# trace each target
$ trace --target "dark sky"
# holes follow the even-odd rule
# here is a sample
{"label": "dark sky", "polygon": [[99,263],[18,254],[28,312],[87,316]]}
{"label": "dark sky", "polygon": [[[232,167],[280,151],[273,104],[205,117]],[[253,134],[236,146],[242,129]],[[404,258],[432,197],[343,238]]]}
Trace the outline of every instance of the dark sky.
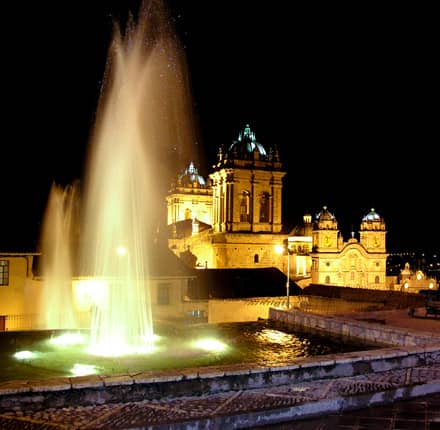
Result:
{"label": "dark sky", "polygon": [[[231,142],[248,122],[263,146],[278,145],[288,173],[285,180],[284,217],[285,223],[297,223],[306,211],[316,214],[325,204],[335,214],[346,237],[351,228],[358,231],[361,218],[373,207],[387,222],[389,249],[437,250],[440,227],[435,215],[437,201],[438,165],[435,146],[439,143],[438,122],[438,67],[436,63],[438,34],[434,11],[413,4],[393,6],[363,4],[345,5],[275,1],[225,0],[219,1],[169,0],[171,15],[186,53],[193,93],[193,108],[200,134],[201,172],[206,175],[220,144]],[[125,22],[128,10],[137,12],[140,1],[80,1],[25,3],[3,6],[3,67],[3,132],[0,176],[2,187],[0,250],[21,249],[34,250],[44,209],[52,181],[65,185],[82,176],[86,150],[102,80],[113,20]]]}

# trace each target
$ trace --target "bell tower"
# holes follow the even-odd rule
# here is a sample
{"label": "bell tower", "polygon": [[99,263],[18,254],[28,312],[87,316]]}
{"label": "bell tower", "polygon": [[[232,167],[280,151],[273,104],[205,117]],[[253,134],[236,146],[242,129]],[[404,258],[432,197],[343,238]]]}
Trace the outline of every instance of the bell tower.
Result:
{"label": "bell tower", "polygon": [[219,148],[217,164],[213,166],[213,172],[209,175],[212,182],[213,198],[213,227],[215,232],[279,233],[282,228],[282,180],[286,173],[282,170],[282,166],[276,146],[267,150],[256,140],[255,133],[251,131],[250,126],[246,125],[237,138],[228,148]]}
{"label": "bell tower", "polygon": [[315,250],[325,252],[334,252],[338,251],[338,239],[339,233],[337,220],[333,214],[332,215],[325,205],[322,210],[317,214],[313,228],[312,237],[312,245]]}
{"label": "bell tower", "polygon": [[370,212],[362,218],[360,229],[360,242],[365,248],[369,252],[378,252],[382,253],[386,251],[386,243],[385,239],[386,233],[386,228],[384,220],[375,210],[373,207]]}

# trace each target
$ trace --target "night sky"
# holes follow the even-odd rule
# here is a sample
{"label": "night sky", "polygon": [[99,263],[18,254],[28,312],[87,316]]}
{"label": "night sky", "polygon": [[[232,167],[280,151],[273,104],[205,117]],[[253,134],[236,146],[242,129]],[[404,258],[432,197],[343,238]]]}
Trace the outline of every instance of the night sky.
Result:
{"label": "night sky", "polygon": [[[438,77],[435,14],[425,6],[343,5],[277,1],[263,2],[243,0],[202,1],[173,0],[168,2],[172,19],[187,56],[197,130],[201,173],[206,175],[214,162],[218,145],[231,143],[245,124],[249,124],[263,146],[278,145],[286,170],[283,214],[285,223],[291,225],[299,222],[306,211],[315,214],[325,205],[333,212],[346,239],[350,230],[358,231],[361,219],[373,206],[386,220],[388,249],[437,251],[440,228],[435,212],[438,201],[438,162],[435,153],[439,140],[438,113]],[[129,9],[136,15],[140,1],[106,1],[46,2],[42,5],[32,2],[3,6],[3,95],[3,132],[0,175],[2,188],[0,251],[20,250],[35,251],[42,216],[52,181],[65,185],[83,176],[85,155],[97,105],[114,20],[125,23]]]}

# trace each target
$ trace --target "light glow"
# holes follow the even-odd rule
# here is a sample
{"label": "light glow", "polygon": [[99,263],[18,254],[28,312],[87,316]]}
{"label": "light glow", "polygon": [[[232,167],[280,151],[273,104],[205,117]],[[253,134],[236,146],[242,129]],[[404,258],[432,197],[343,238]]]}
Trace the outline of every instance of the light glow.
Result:
{"label": "light glow", "polygon": [[36,356],[36,354],[34,352],[26,350],[22,351],[20,351],[14,354],[14,357],[19,360],[30,359],[35,358]]}
{"label": "light glow", "polygon": [[228,347],[225,343],[213,338],[204,338],[193,342],[193,347],[200,349],[201,349],[212,352],[221,352],[226,351]]}
{"label": "light glow", "polygon": [[55,337],[50,338],[48,342],[51,344],[59,346],[63,346],[78,345],[82,344],[86,341],[84,337],[81,333],[77,332],[78,333],[65,333]]}
{"label": "light glow", "polygon": [[99,369],[95,365],[91,365],[75,363],[72,369],[71,368],[71,373],[75,376],[85,376],[99,373]]}
{"label": "light glow", "polygon": [[284,250],[284,247],[283,246],[278,244],[277,246],[276,244],[274,248],[276,253],[279,254],[283,254]]}
{"label": "light glow", "polygon": [[127,249],[125,247],[121,246],[119,246],[116,251],[118,255],[123,256],[125,256],[127,253]]}
{"label": "light glow", "polygon": [[100,356],[109,357],[124,356],[136,354],[150,354],[156,352],[158,349],[157,343],[162,337],[153,334],[152,336],[144,337],[144,342],[135,346],[128,344],[125,339],[121,337],[115,336],[111,338],[109,343],[102,342],[97,344],[92,344],[87,348],[87,352],[93,355]]}
{"label": "light glow", "polygon": [[291,336],[290,334],[277,330],[271,329],[264,329],[261,334],[262,339],[267,342],[277,344],[281,344],[281,345],[285,344],[290,340]]}
{"label": "light glow", "polygon": [[79,309],[84,310],[89,310],[92,305],[98,306],[105,302],[107,298],[109,285],[108,281],[101,279],[91,278],[87,279],[76,280],[73,282],[74,290],[75,302]]}

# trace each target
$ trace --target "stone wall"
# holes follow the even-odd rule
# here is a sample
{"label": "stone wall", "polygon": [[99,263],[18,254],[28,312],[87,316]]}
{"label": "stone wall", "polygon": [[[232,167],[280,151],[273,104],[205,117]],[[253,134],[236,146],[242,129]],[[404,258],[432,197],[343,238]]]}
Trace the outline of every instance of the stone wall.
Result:
{"label": "stone wall", "polygon": [[286,312],[285,310],[271,308],[269,312],[269,319],[280,321],[290,325],[319,331],[349,338],[359,339],[366,342],[383,345],[408,346],[414,346],[430,344],[436,342],[440,346],[440,333],[435,334],[431,333],[416,332],[412,332],[406,328],[395,327],[372,323],[367,323],[341,317],[332,316],[332,317],[304,312],[298,310]]}
{"label": "stone wall", "polygon": [[[213,323],[236,322],[255,321],[260,318],[265,319],[269,318],[269,311],[270,307],[284,309],[286,308],[287,299],[284,295],[283,297],[266,297],[242,299],[209,300],[208,307],[208,322]],[[382,309],[384,307],[380,303],[359,301],[353,302],[341,299],[310,296],[292,296],[289,298],[290,308],[322,314],[334,314],[365,311]]]}
{"label": "stone wall", "polygon": [[419,307],[424,305],[424,298],[421,294],[406,293],[398,291],[361,289],[361,288],[340,287],[316,284],[312,284],[302,290],[302,294],[308,296],[315,296],[339,299],[342,299],[351,302],[372,302],[384,309],[401,309],[411,307]]}

